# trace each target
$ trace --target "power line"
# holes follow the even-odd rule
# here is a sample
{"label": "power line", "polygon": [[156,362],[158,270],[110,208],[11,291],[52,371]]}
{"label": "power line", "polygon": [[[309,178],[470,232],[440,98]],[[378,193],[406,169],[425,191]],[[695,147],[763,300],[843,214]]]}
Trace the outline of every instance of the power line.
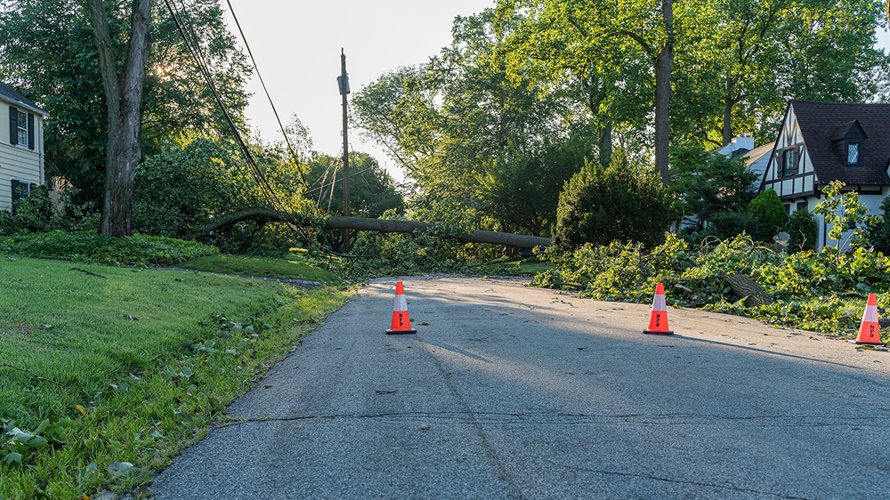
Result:
{"label": "power line", "polygon": [[[226,0],[239,32],[253,64],[254,68],[272,109],[289,150],[293,158],[300,164],[298,155],[296,154],[278,114],[277,110],[259,70],[256,62],[236,14],[231,4],[230,0]],[[301,169],[300,175],[307,190],[309,185]]]}
{"label": "power line", "polygon": [[[190,53],[214,96],[217,103],[224,115],[245,158],[251,173],[258,181],[263,195],[272,207],[276,208],[281,213],[285,223],[308,241],[312,242],[296,224],[296,221],[280,200],[277,193],[269,183],[264,174],[257,164],[252,154],[243,139],[226,107],[223,103],[214,83],[205,60],[201,54],[197,35],[183,5],[182,13],[171,5],[169,0],[164,1]],[[192,33],[192,40],[186,35],[186,28]],[[183,18],[190,24],[185,28],[184,29]]]}

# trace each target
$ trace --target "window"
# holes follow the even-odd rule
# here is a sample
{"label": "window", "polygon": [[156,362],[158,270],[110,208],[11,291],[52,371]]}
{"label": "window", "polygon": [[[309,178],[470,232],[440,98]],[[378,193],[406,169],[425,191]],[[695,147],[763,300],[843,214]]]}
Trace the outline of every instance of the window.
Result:
{"label": "window", "polygon": [[848,143],[847,148],[847,165],[858,165],[860,158],[860,143]]}
{"label": "window", "polygon": [[28,198],[30,196],[30,192],[32,185],[29,181],[25,180],[17,180],[13,179],[11,182],[12,197],[12,201],[16,201],[22,199]]}
{"label": "window", "polygon": [[796,174],[797,172],[796,166],[794,162],[795,158],[794,149],[788,149],[783,152],[783,165],[784,163],[783,174],[784,176],[788,176]]}
{"label": "window", "polygon": [[791,205],[789,204],[784,204],[785,216],[785,220],[787,223],[790,218],[791,209]]}
{"label": "window", "polygon": [[28,130],[27,126],[28,124],[27,115],[21,111],[17,111],[18,115],[17,126],[18,124],[18,144],[24,146],[28,146]]}
{"label": "window", "polygon": [[803,210],[807,210],[808,208],[808,203],[806,202],[798,202],[796,208],[797,211]]}
{"label": "window", "polygon": [[34,132],[34,114],[24,112],[14,107],[10,106],[10,113],[9,117],[10,129],[10,135],[9,140],[12,145],[19,145],[32,150],[35,149]]}

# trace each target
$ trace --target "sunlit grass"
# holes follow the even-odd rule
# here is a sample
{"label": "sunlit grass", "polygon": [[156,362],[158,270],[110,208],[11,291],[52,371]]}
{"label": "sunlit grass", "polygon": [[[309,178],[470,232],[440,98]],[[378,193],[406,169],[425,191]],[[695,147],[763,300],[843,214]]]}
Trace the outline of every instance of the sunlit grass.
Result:
{"label": "sunlit grass", "polygon": [[[313,325],[342,304],[345,294],[327,289],[306,291],[277,283],[209,275],[76,264],[77,268],[102,277],[71,269],[72,263],[0,256],[0,366],[0,396],[0,418],[27,432],[48,418],[61,421],[65,431],[64,445],[27,451],[20,466],[0,464],[0,498],[80,498],[105,488],[124,491],[150,480],[149,469],[165,466],[171,456],[203,435],[225,405],[254,385],[271,364],[295,348]],[[108,467],[115,461],[132,463],[138,469],[116,477]]]}
{"label": "sunlit grass", "polygon": [[272,258],[264,257],[260,258],[226,255],[218,255],[203,257],[183,263],[179,267],[201,271],[260,277],[286,279],[297,279],[327,283],[340,283],[339,277],[332,273],[314,266],[312,261],[299,252],[291,252],[282,258]]}

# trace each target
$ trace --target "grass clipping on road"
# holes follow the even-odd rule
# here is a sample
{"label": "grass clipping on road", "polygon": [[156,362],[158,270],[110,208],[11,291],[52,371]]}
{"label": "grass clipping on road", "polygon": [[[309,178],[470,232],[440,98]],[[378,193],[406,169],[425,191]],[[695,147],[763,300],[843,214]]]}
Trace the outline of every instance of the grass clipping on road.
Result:
{"label": "grass clipping on road", "polygon": [[306,291],[276,283],[193,273],[127,269],[20,258],[0,257],[0,371],[0,498],[81,498],[104,490],[131,491],[151,482],[151,470],[165,467],[173,455],[206,435],[210,426],[228,404],[255,385],[272,364],[297,347],[304,335],[345,301],[346,294],[326,289]]}

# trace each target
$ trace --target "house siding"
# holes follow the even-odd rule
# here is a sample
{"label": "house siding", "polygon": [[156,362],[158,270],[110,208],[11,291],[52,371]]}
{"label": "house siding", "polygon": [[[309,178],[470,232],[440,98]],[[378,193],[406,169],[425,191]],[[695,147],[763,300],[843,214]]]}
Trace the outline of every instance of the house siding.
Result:
{"label": "house siding", "polygon": [[[43,117],[15,103],[10,103],[0,98],[0,209],[11,210],[12,204],[12,192],[11,185],[13,180],[27,181],[31,183],[41,185],[45,183],[44,173],[43,128]],[[12,106],[34,115],[34,149],[10,144],[10,137],[9,108]]]}

